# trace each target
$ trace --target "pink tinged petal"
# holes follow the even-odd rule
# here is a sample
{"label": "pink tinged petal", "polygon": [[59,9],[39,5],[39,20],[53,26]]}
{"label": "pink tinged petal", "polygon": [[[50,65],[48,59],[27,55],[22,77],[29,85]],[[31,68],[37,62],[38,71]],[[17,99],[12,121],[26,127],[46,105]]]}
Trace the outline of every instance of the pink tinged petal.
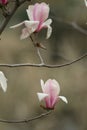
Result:
{"label": "pink tinged petal", "polygon": [[34,5],[33,16],[35,21],[40,21],[40,23],[42,23],[48,18],[49,12],[49,6],[45,3],[44,2],[40,4],[38,3]]}
{"label": "pink tinged petal", "polygon": [[48,79],[45,83],[44,92],[49,94],[50,92],[51,84],[50,86],[51,79]]}
{"label": "pink tinged petal", "polygon": [[53,78],[54,85],[55,83],[57,95],[59,95],[60,91],[60,86],[58,82],[54,79]]}
{"label": "pink tinged petal", "polygon": [[41,9],[42,13],[41,11],[42,15],[41,13],[42,16],[41,19],[43,23],[48,17],[49,15],[49,9],[50,11],[49,5],[43,2],[42,4],[41,2]]}
{"label": "pink tinged petal", "polygon": [[45,93],[49,94],[49,97],[46,98],[46,106],[52,107],[53,102],[56,102],[54,100],[57,98],[58,94],[56,87],[57,87],[53,80],[50,79],[46,81],[44,91]]}
{"label": "pink tinged petal", "polygon": [[58,97],[54,97],[53,101],[52,102],[52,106],[55,106],[58,101]]}
{"label": "pink tinged petal", "polygon": [[47,93],[54,96],[58,96],[59,92],[60,92],[60,88],[59,85],[56,80],[52,80],[50,79],[46,81],[45,86],[45,93]]}
{"label": "pink tinged petal", "polygon": [[7,89],[7,80],[3,72],[0,71],[0,82],[1,86],[0,86],[3,90],[5,93]]}
{"label": "pink tinged petal", "polygon": [[49,95],[48,94],[42,93],[37,93],[37,94],[39,101],[45,100],[43,99],[45,98]]}
{"label": "pink tinged petal", "polygon": [[14,28],[19,27],[24,24],[25,21],[24,21],[20,23],[10,27],[10,28]]}
{"label": "pink tinged petal", "polygon": [[53,108],[50,96],[49,96],[44,99],[46,104],[46,108]]}
{"label": "pink tinged petal", "polygon": [[46,105],[46,107],[54,108],[55,104],[56,104],[58,99],[58,95],[60,91],[60,87],[58,82],[57,81],[53,79],[54,80],[48,79],[50,80],[47,80],[45,84],[45,86],[44,90],[45,88],[44,92],[48,94],[50,94],[48,95],[50,96],[45,99]]}
{"label": "pink tinged petal", "polygon": [[52,97],[47,97],[43,100],[45,100],[46,106],[48,108],[54,108],[58,100],[57,96],[55,99],[55,96],[52,100]]}
{"label": "pink tinged petal", "polygon": [[33,5],[29,5],[28,9],[26,10],[27,12],[28,17],[32,22],[34,20],[33,16],[33,12],[34,6]]}
{"label": "pink tinged petal", "polygon": [[67,101],[66,97],[62,96],[59,96],[60,99],[66,103],[68,103],[68,99]]}

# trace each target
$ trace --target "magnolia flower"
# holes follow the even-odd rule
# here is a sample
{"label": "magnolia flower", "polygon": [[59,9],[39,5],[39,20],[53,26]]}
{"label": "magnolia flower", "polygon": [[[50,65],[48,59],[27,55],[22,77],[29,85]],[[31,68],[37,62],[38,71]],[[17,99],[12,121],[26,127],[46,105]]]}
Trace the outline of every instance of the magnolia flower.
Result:
{"label": "magnolia flower", "polygon": [[0,86],[3,90],[5,93],[7,89],[7,80],[3,72],[1,70],[0,73],[0,82],[1,86]]}
{"label": "magnolia flower", "polygon": [[48,19],[47,21],[47,19],[49,15],[49,11],[50,9],[48,5],[46,3],[42,2],[43,3],[38,4],[40,3],[36,3],[35,5],[30,5],[26,11],[27,11],[27,13],[29,20],[26,20],[16,25],[9,27],[11,28],[15,28],[20,26],[22,25],[26,26],[22,29],[22,33],[20,37],[22,39],[24,39],[31,35],[32,33],[37,32],[38,32],[44,28],[47,28],[47,34],[46,38],[48,39],[51,35],[52,31],[52,27],[49,25],[52,23],[52,19]]}
{"label": "magnolia flower", "polygon": [[84,0],[86,6],[87,8],[87,0]]}
{"label": "magnolia flower", "polygon": [[47,106],[43,108],[50,109],[54,109],[54,108],[56,104],[59,100],[60,99],[61,99],[66,103],[68,103],[67,99],[63,96],[59,96],[60,91],[60,87],[58,82],[54,79],[52,80],[53,79],[48,79],[45,84],[43,80],[41,80],[41,86],[43,93],[37,93],[37,94],[39,101],[45,100],[44,101],[46,105]]}
{"label": "magnolia flower", "polygon": [[0,4],[6,5],[8,2],[8,0],[0,0]]}

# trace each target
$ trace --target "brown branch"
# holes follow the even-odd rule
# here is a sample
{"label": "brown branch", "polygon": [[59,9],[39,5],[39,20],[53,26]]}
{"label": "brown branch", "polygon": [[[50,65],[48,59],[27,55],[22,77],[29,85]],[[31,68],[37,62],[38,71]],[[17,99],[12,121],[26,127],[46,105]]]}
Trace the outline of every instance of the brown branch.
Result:
{"label": "brown branch", "polygon": [[35,64],[29,63],[15,64],[0,64],[0,67],[7,67],[11,68],[18,67],[39,67],[52,68],[59,68],[71,65],[81,60],[87,56],[87,53],[85,53],[85,54],[72,61],[62,64],[58,65],[51,65],[43,63],[44,64]]}
{"label": "brown branch", "polygon": [[4,21],[3,22],[3,23],[0,27],[0,35],[1,35],[8,23],[16,11],[21,5],[27,1],[32,1],[30,0],[23,0],[19,2],[19,0],[16,0],[15,3],[14,8],[10,11],[12,12],[7,13]]}
{"label": "brown branch", "polygon": [[39,119],[48,115],[52,112],[52,111],[53,110],[49,111],[40,115],[34,117],[29,119],[19,120],[6,120],[0,119],[0,123],[26,123]]}

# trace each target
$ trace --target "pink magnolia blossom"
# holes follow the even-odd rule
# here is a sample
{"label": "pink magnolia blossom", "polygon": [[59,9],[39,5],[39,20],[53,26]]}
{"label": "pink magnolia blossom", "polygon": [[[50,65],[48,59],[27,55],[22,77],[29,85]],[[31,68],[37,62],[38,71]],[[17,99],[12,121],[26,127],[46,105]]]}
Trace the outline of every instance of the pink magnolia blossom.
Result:
{"label": "pink magnolia blossom", "polygon": [[47,28],[47,34],[46,38],[48,39],[51,35],[52,31],[52,27],[49,25],[52,23],[52,19],[47,19],[49,15],[49,11],[50,9],[48,5],[46,3],[42,2],[43,3],[38,4],[40,3],[36,3],[35,5],[30,5],[26,11],[27,11],[27,13],[29,20],[26,20],[16,25],[9,27],[11,28],[15,28],[20,26],[22,25],[26,26],[22,29],[22,33],[20,38],[23,39],[24,39],[31,35],[32,33],[37,32],[38,32],[44,28]]}
{"label": "pink magnolia blossom", "polygon": [[63,96],[59,96],[60,91],[60,87],[58,82],[57,81],[53,79],[52,81],[52,79],[48,79],[44,85],[44,81],[42,79],[41,82],[41,86],[43,93],[37,93],[39,101],[45,100],[44,101],[46,105],[47,106],[43,108],[50,109],[54,109],[54,108],[56,104],[59,100],[60,99],[61,99],[66,103],[68,103],[67,99]]}
{"label": "pink magnolia blossom", "polygon": [[6,5],[8,2],[8,0],[0,0],[0,4]]}

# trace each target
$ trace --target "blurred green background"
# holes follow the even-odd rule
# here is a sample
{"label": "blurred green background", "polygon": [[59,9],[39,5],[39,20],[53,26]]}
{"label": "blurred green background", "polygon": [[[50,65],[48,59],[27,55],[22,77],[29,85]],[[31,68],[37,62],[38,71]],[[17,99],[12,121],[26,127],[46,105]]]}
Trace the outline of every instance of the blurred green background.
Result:
{"label": "blurred green background", "polygon": [[[0,123],[0,130],[45,130],[87,130],[87,60],[86,58],[72,65],[66,67],[53,69],[45,68],[19,67],[21,68],[8,68],[0,67],[0,71],[4,72],[8,80],[8,88],[6,94],[0,89],[0,119],[19,120],[33,117],[45,112],[40,106],[36,93],[41,92],[40,79],[42,79],[45,81],[50,78],[55,79],[59,82],[61,89],[60,95],[63,95],[67,97],[69,103],[66,105],[61,101],[57,104],[55,109],[53,113],[48,116],[26,124],[6,124]],[[45,40],[45,36],[46,32],[42,31],[37,38],[39,42],[46,46],[47,50],[40,50],[43,57],[45,63],[52,64],[58,64],[65,63],[74,59],[78,57],[87,52],[87,36],[78,31],[71,26],[65,23],[65,21],[76,22],[80,26],[86,30],[87,28],[86,21],[87,23],[87,8],[85,7],[84,0],[60,0],[62,1],[56,0],[43,0],[50,5],[51,12],[49,17],[53,19],[52,27],[53,31],[51,38],[49,40]],[[1,36],[0,45],[0,63],[9,63],[13,64],[20,63],[39,63],[39,59],[36,51],[30,39],[28,38],[24,40],[20,40],[21,27],[14,30],[10,29],[9,27],[18,23],[28,18],[25,10],[27,9],[28,5],[33,4],[37,2],[41,2],[42,0],[33,0],[29,3],[28,2],[19,8],[16,12],[3,32]],[[9,4],[9,8],[12,8],[13,4]],[[2,22],[2,17],[0,13],[0,22]],[[62,19],[62,22],[61,22],[57,19]]]}

